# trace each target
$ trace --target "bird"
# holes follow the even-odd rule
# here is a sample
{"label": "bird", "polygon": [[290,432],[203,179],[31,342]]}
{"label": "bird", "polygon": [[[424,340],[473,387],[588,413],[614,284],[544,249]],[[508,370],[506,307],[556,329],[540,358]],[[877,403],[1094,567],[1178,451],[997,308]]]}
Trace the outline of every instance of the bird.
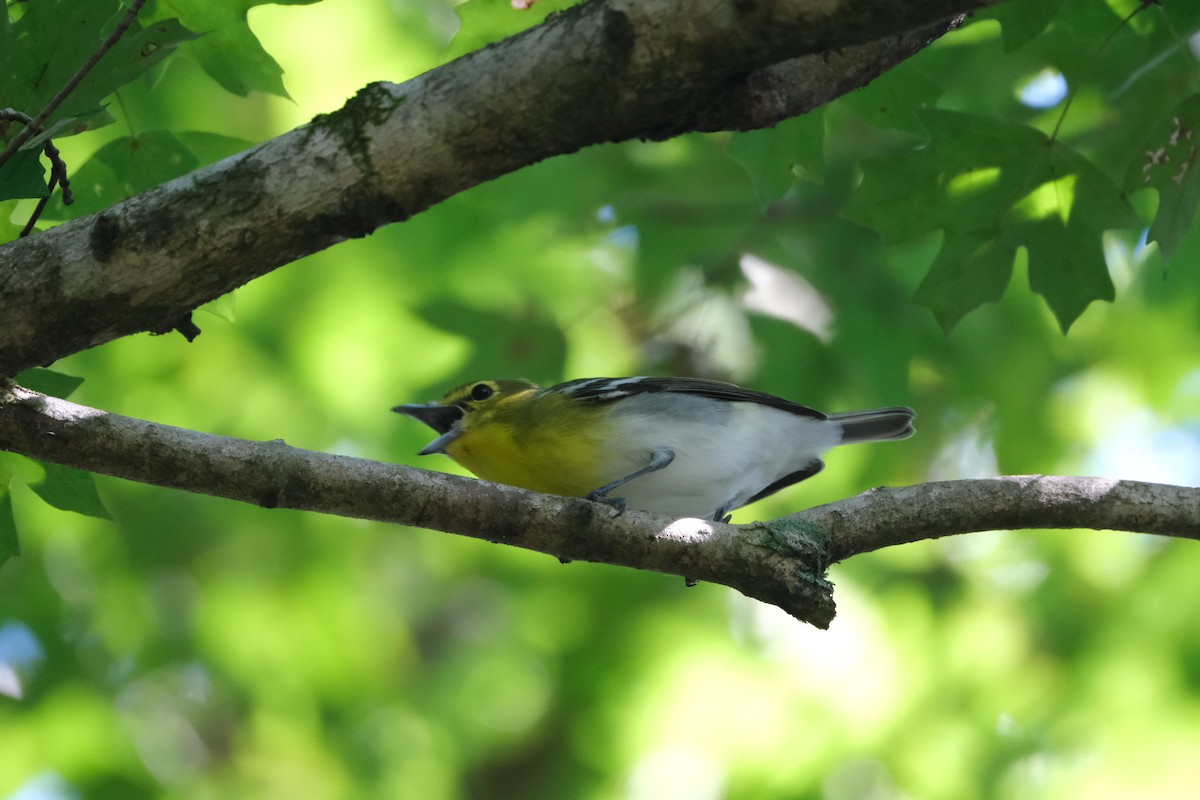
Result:
{"label": "bird", "polygon": [[824,469],[823,454],[833,447],[844,444],[904,439],[913,434],[914,411],[901,406],[846,413],[826,414],[780,397],[708,378],[629,377],[577,379],[547,387],[522,379],[480,380],[458,386],[433,403],[396,405],[392,411],[420,420],[439,434],[419,455],[445,454],[480,478],[545,493],[584,498],[610,506],[617,515],[630,508],[666,515],[727,522],[730,512],[814,475]]}

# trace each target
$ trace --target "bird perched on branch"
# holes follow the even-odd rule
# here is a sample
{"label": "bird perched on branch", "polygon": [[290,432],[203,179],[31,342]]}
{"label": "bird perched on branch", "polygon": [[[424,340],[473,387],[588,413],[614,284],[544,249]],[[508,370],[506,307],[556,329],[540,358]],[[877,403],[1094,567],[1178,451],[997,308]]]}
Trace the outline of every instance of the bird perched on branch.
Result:
{"label": "bird perched on branch", "polygon": [[630,377],[579,379],[546,388],[525,380],[481,380],[459,386],[434,403],[399,405],[392,410],[424,422],[441,435],[419,453],[445,453],[480,478],[547,493],[581,497],[623,510],[627,507],[680,517],[696,517],[723,521],[731,511],[816,474],[824,467],[821,455],[836,445],[908,438],[914,433],[912,409],[900,407],[828,415],[779,397],[708,379]]}

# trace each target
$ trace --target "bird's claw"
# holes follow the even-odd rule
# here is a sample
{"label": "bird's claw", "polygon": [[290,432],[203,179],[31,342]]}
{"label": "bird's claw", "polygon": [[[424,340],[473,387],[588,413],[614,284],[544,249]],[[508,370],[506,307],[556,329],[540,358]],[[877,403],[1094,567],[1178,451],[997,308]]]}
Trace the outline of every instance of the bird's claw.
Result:
{"label": "bird's claw", "polygon": [[613,518],[621,516],[626,511],[627,505],[625,498],[609,498],[605,493],[597,491],[592,491],[584,498],[590,501],[606,505],[614,509]]}

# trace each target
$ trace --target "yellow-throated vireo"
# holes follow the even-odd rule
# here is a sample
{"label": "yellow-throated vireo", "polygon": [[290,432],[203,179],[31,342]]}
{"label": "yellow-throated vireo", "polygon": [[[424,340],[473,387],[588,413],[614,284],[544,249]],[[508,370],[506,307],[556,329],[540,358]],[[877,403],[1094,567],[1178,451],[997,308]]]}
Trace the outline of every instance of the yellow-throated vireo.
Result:
{"label": "yellow-throated vireo", "polygon": [[454,388],[438,402],[395,406],[392,410],[424,422],[441,435],[419,453],[444,453],[482,479],[559,495],[583,497],[623,510],[626,506],[662,514],[724,520],[731,511],[816,474],[824,467],[821,456],[835,445],[908,438],[914,433],[912,409],[897,407],[829,415],[779,397],[712,380],[685,378],[632,377],[579,379],[546,388],[525,380],[481,380]]}

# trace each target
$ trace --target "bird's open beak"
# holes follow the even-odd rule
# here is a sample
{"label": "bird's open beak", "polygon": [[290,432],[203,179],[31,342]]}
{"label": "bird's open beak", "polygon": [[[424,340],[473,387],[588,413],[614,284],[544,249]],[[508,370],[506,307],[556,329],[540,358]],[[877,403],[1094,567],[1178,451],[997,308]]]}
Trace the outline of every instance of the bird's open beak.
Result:
{"label": "bird's open beak", "polygon": [[418,453],[422,455],[444,452],[445,447],[462,433],[457,424],[464,414],[463,410],[456,406],[437,403],[400,405],[393,408],[394,412],[406,415],[423,422],[441,435]]}

